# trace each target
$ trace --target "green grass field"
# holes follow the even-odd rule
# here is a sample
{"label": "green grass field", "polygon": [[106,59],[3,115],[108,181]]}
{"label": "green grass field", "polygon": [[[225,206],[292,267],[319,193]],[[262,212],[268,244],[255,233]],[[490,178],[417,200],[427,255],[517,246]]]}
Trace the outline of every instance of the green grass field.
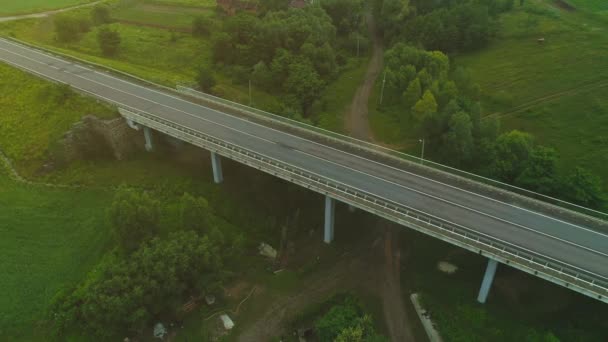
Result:
{"label": "green grass field", "polygon": [[95,0],[22,0],[18,1],[12,0],[0,0],[0,17],[5,16],[38,12],[57,9],[82,4],[92,2]]}
{"label": "green grass field", "polygon": [[181,7],[143,3],[139,3],[130,7],[120,8],[113,12],[112,16],[115,20],[133,23],[136,23],[164,28],[172,29],[191,30],[193,19],[199,16],[212,17],[215,15],[215,4],[212,4],[208,7]]}
{"label": "green grass field", "polygon": [[105,211],[110,199],[110,192],[79,190],[59,190],[23,185],[8,179],[5,173],[0,172],[0,236],[0,247],[4,254],[0,261],[0,284],[3,294],[0,298],[0,335],[13,341],[34,340],[45,340],[44,335],[34,338],[39,335],[37,324],[39,320],[45,318],[46,310],[56,292],[63,287],[72,285],[82,279],[85,275],[101,257],[108,241],[108,235],[105,224]]}
{"label": "green grass field", "polygon": [[603,0],[565,0],[566,2],[580,10],[599,11],[608,11],[608,2],[607,2]]}
{"label": "green grass field", "polygon": [[94,114],[100,117],[112,117],[116,115],[115,111],[104,105],[99,104],[94,100],[73,93],[64,100],[59,86],[0,63],[0,104],[2,111],[0,118],[0,147],[17,165],[26,174],[32,173],[46,155],[53,143],[57,141],[61,136],[70,129],[71,125],[87,114]]}
{"label": "green grass field", "polygon": [[[522,129],[535,135],[539,143],[556,148],[561,157],[561,169],[565,170],[580,165],[588,168],[603,179],[604,186],[608,191],[608,173],[604,171],[608,158],[608,56],[608,23],[582,12],[561,10],[541,1],[528,4],[524,10],[518,9],[501,17],[502,28],[498,38],[490,46],[475,53],[457,56],[456,63],[470,68],[476,81],[481,85],[483,92],[483,106],[486,114],[501,115],[504,129]],[[545,44],[539,44],[535,41],[542,36],[546,39]],[[589,3],[585,2],[589,9],[598,8]]]}

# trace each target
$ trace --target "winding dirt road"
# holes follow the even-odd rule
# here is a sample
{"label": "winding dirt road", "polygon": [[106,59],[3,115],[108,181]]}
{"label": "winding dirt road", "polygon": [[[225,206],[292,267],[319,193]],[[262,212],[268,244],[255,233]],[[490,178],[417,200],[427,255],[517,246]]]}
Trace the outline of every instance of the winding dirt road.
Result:
{"label": "winding dirt road", "polygon": [[368,105],[370,96],[377,78],[382,68],[383,62],[383,47],[382,40],[376,29],[374,18],[369,10],[366,17],[369,32],[373,42],[373,53],[367,69],[364,81],[359,87],[349,107],[345,122],[350,136],[362,140],[369,141],[373,140],[373,134],[369,125],[368,110]]}

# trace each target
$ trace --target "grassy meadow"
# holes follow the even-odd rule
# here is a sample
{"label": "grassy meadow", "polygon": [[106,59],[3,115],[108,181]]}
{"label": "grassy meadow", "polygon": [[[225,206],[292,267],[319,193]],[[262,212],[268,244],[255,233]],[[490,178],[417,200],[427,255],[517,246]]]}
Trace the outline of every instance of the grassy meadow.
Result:
{"label": "grassy meadow", "polygon": [[[561,157],[561,168],[565,170],[578,165],[586,167],[602,178],[604,185],[608,191],[608,173],[604,171],[608,160],[608,52],[608,23],[582,11],[569,11],[551,5],[549,1],[535,1],[502,16],[499,37],[487,47],[477,52],[456,57],[456,64],[470,68],[476,82],[480,83],[483,93],[482,102],[486,115],[500,115],[505,130],[518,129],[532,133],[539,143],[556,148]],[[599,2],[595,5],[587,1],[580,1],[581,6],[591,10],[600,8]],[[541,37],[545,38],[545,44],[539,44],[536,40]]]}
{"label": "grassy meadow", "polygon": [[105,218],[105,208],[109,203],[111,196],[109,192],[86,190],[62,190],[23,185],[10,180],[6,174],[0,171],[0,244],[4,256],[0,260],[0,287],[3,291],[3,295],[0,299],[0,333],[7,341],[44,340],[44,335],[39,332],[37,326],[40,320],[45,318],[47,308],[58,290],[64,287],[70,286],[83,279],[85,275],[101,258],[109,240]]}
{"label": "grassy meadow", "polygon": [[0,0],[0,17],[5,16],[38,12],[57,9],[93,2],[95,0],[22,0],[18,1],[12,0]]}

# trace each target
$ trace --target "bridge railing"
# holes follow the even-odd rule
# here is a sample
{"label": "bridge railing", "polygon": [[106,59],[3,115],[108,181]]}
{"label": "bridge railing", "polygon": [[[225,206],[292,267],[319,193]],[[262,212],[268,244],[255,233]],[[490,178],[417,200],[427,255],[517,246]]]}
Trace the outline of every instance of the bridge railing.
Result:
{"label": "bridge railing", "polygon": [[341,144],[347,144],[356,149],[370,151],[377,157],[386,157],[393,158],[399,161],[407,161],[413,163],[419,168],[430,168],[461,177],[480,183],[512,192],[564,208],[604,220],[608,219],[608,213],[588,208],[556,198],[505,183],[425,159],[398,151],[365,141],[360,140],[285,117],[205,93],[196,90],[188,86],[182,85],[177,85],[176,90],[181,93],[208,103],[212,103],[237,110],[240,114],[258,119],[269,121],[307,133],[312,133],[322,140],[330,139]]}
{"label": "bridge railing", "polygon": [[[192,98],[196,98],[207,103],[212,103],[237,110],[239,114],[270,121],[305,133],[312,133],[319,139],[327,142],[328,140],[342,144],[346,144],[356,150],[364,150],[371,153],[373,158],[380,158],[380,162],[386,162],[386,157],[391,158],[398,163],[405,161],[417,167],[416,172],[423,174],[425,169],[439,171],[517,194],[546,203],[590,216],[604,221],[601,228],[592,227],[601,230],[607,230],[603,226],[608,219],[608,213],[588,208],[556,198],[505,183],[428,160],[423,160],[419,157],[397,151],[381,146],[360,140],[281,116],[198,91],[184,85],[177,85],[176,90],[110,67],[79,58],[61,51],[33,44],[11,37],[4,37],[14,42],[52,55],[56,55],[89,66],[122,76],[135,82],[150,85],[162,91],[187,95]],[[506,195],[502,200],[511,201],[514,199]],[[593,225],[594,221],[587,219],[585,223]],[[485,190],[477,188],[476,190]]]}
{"label": "bridge railing", "polygon": [[132,109],[121,109],[121,114],[127,118],[198,146],[308,188],[391,220],[408,226],[427,234],[468,249],[476,253],[481,253],[530,273],[540,276],[553,282],[568,286],[580,292],[608,303],[608,278],[588,271],[502,240],[487,235],[466,227],[384,198],[264,155],[189,128],[166,119],[147,113]]}

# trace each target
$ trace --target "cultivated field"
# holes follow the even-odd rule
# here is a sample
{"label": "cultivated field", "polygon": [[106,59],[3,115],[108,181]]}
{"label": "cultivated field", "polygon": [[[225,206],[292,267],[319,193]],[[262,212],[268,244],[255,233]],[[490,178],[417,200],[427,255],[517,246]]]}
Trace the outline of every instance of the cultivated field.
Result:
{"label": "cultivated field", "polygon": [[0,16],[4,16],[28,13],[31,13],[57,9],[91,2],[95,0],[17,0],[0,0]]}
{"label": "cultivated field", "polygon": [[[38,321],[45,318],[46,311],[52,299],[61,288],[73,285],[82,279],[86,274],[99,260],[109,239],[105,223],[105,209],[111,199],[108,192],[79,190],[56,190],[40,187],[26,186],[8,179],[4,170],[0,168],[0,241],[3,256],[0,260],[0,284],[3,294],[0,298],[0,334],[5,338],[15,337],[15,341],[21,341],[39,334],[37,327]],[[41,334],[36,340],[44,340],[45,335]]]}

